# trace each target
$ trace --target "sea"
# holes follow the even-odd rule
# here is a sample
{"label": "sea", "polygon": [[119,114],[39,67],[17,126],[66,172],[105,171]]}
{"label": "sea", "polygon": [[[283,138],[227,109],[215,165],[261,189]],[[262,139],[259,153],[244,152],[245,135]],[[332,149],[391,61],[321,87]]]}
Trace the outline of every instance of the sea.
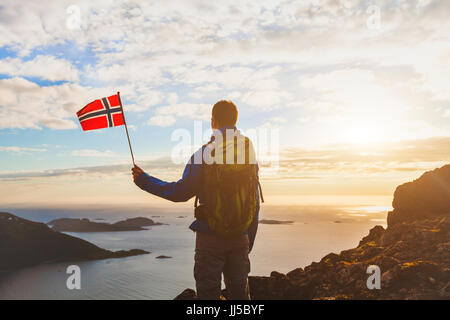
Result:
{"label": "sea", "polygon": [[[133,257],[80,262],[76,261],[40,265],[16,270],[0,278],[0,299],[155,299],[159,300],[172,299],[187,288],[195,288],[193,273],[195,238],[195,233],[188,228],[193,219],[192,208],[183,207],[119,206],[107,206],[59,208],[51,207],[0,207],[0,211],[5,211],[27,219],[46,223],[53,219],[65,217],[76,218],[87,218],[99,222],[114,222],[133,217],[146,217],[165,224],[151,227],[143,231],[76,233],[66,233],[84,239],[101,247],[111,250],[143,249],[152,253]],[[338,205],[262,205],[260,218],[281,221],[293,221],[289,224],[260,224],[253,250],[250,254],[251,266],[251,275],[268,276],[273,271],[285,273],[299,267],[304,267],[332,252],[338,253],[343,250],[356,247],[360,239],[368,233],[370,229],[376,225],[386,226],[386,215],[391,208],[389,203],[361,203],[346,205],[342,203]],[[67,280],[71,274],[66,273],[69,265],[77,265],[81,272],[81,289],[68,289]],[[166,259],[156,259],[159,255],[171,256]]]}

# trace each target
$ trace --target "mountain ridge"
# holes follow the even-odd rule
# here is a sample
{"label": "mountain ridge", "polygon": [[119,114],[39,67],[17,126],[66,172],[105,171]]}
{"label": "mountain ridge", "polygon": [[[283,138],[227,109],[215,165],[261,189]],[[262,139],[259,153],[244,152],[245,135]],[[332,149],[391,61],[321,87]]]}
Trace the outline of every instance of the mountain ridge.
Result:
{"label": "mountain ridge", "polygon": [[[252,299],[260,300],[277,299],[432,299],[450,299],[450,164],[427,172],[414,181],[405,183],[397,187],[393,199],[393,211],[389,212],[387,219],[388,227],[376,226],[371,229],[368,235],[362,238],[356,248],[345,250],[338,253],[330,253],[317,262],[313,262],[304,268],[297,268],[285,274],[273,271],[270,276],[249,276],[249,286]],[[381,289],[368,289],[366,282],[369,276],[367,269],[371,265],[379,266],[381,277]],[[196,299],[195,290],[186,289],[174,299],[181,300]],[[225,289],[222,294],[226,298],[227,294]]]}

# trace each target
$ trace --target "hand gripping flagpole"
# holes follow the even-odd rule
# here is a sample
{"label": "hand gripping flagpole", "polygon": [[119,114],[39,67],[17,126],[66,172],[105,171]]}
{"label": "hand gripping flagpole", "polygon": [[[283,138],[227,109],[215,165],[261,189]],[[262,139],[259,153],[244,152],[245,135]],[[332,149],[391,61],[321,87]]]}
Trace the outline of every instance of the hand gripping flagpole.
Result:
{"label": "hand gripping flagpole", "polygon": [[120,96],[120,92],[117,92],[118,97],[121,109],[122,109],[122,114],[126,131],[128,141],[131,154],[133,165],[135,166],[134,156],[133,153],[131,145],[129,136],[126,122],[123,108]]}

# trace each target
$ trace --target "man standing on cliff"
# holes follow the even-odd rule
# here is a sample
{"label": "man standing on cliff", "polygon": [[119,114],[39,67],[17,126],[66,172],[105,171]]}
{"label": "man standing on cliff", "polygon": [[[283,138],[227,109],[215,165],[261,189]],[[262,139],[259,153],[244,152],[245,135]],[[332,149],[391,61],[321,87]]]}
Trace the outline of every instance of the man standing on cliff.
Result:
{"label": "man standing on cliff", "polygon": [[184,170],[182,178],[176,182],[165,182],[146,173],[136,165],[132,170],[134,181],[141,189],[157,196],[176,202],[187,201],[195,196],[195,221],[189,226],[196,234],[196,240],[194,274],[198,298],[211,300],[220,298],[221,290],[221,280],[223,275],[229,298],[244,300],[250,299],[248,284],[248,275],[250,268],[249,253],[253,246],[258,224],[260,194],[263,201],[258,175],[258,166],[256,162],[254,149],[251,141],[240,133],[236,126],[238,111],[234,103],[228,100],[222,100],[213,105],[211,123],[213,133],[211,140],[192,155]]}

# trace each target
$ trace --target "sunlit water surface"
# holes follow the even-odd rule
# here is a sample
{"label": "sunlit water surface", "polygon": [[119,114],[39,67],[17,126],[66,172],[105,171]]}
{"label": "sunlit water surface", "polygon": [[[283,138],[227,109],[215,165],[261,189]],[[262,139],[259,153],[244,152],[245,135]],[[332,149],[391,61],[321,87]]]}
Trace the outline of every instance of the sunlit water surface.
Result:
{"label": "sunlit water surface", "polygon": [[[118,259],[112,259],[84,262],[70,262],[35,266],[16,271],[0,279],[0,299],[171,299],[186,288],[196,288],[193,276],[193,262],[195,234],[187,228],[192,219],[191,209],[131,208],[124,209],[98,208],[94,210],[32,209],[3,208],[3,210],[34,221],[47,222],[54,218],[65,217],[81,218],[86,217],[92,219],[101,218],[111,223],[128,217],[145,216],[168,225],[155,226],[143,231],[91,233],[68,233],[74,236],[84,239],[106,249],[117,250],[138,248],[150,251],[151,254]],[[297,267],[303,267],[331,252],[338,253],[342,250],[354,247],[370,228],[378,224],[385,226],[386,214],[389,207],[384,204],[372,205],[361,204],[350,206],[262,206],[261,219],[292,220],[292,224],[269,225],[260,224],[254,248],[251,253],[252,275],[268,275],[274,270],[285,273]],[[76,263],[81,269],[81,290],[68,290],[66,286],[66,267]],[[170,259],[155,259],[160,255],[172,256]]]}

